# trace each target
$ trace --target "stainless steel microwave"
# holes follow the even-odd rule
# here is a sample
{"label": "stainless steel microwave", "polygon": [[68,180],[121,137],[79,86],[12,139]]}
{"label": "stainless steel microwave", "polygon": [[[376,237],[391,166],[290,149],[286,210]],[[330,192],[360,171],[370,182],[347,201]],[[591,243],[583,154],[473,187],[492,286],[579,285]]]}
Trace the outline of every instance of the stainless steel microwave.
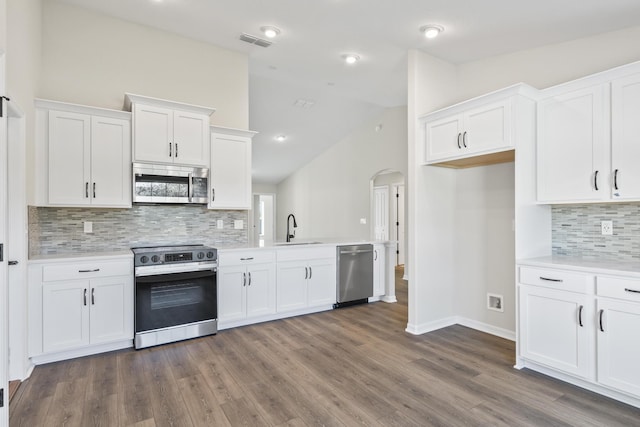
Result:
{"label": "stainless steel microwave", "polygon": [[164,203],[187,204],[207,204],[209,200],[208,195],[208,188],[209,170],[204,168],[156,164],[133,163],[133,203]]}

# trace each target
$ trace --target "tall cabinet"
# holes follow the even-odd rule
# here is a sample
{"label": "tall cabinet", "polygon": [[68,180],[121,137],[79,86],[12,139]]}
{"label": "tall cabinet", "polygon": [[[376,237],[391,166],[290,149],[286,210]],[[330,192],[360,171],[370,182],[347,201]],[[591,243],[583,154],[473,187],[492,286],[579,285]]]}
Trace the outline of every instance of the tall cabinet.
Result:
{"label": "tall cabinet", "polygon": [[215,126],[211,126],[211,166],[210,175],[211,195],[209,207],[213,209],[233,209],[246,210],[251,209],[252,195],[251,169],[252,165],[252,139],[256,132]]}

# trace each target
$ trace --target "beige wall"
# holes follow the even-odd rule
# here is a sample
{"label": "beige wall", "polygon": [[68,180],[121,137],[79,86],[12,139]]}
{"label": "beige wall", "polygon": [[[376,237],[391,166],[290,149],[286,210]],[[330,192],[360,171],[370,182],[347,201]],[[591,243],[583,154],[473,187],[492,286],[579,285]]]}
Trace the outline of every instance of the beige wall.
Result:
{"label": "beige wall", "polygon": [[6,48],[6,8],[7,10],[6,0],[0,0],[0,52],[4,52]]}
{"label": "beige wall", "polygon": [[[640,60],[640,26],[601,35],[485,59],[455,66],[419,52],[411,52],[409,64],[409,155],[410,183],[409,242],[409,329],[424,330],[459,316],[474,322],[480,322],[503,331],[515,331],[514,261],[512,221],[514,217],[512,186],[513,179],[513,165],[485,167],[462,171],[444,171],[434,167],[414,167],[412,152],[416,140],[415,127],[417,117],[448,105],[520,82],[543,88],[631,62]],[[486,292],[502,294],[505,298],[505,314],[486,312]],[[456,218],[455,223],[448,222],[446,218]],[[470,260],[461,265],[460,259]],[[452,201],[446,194],[455,195]],[[473,221],[463,222],[471,216]],[[483,256],[474,258],[473,253]]]}
{"label": "beige wall", "polygon": [[54,1],[48,1],[44,3],[42,88],[38,96],[45,98],[114,109],[122,109],[125,92],[213,107],[217,109],[212,118],[212,124],[243,129],[248,128],[248,55],[233,52],[208,44],[92,12],[88,10]]}
{"label": "beige wall", "polygon": [[[370,239],[370,210],[369,191],[370,181],[376,173],[382,170],[389,169],[401,172],[406,176],[407,158],[406,110],[403,106],[386,110],[381,116],[364,124],[349,136],[326,151],[279,184],[277,196],[277,229],[281,231],[275,239],[285,239],[282,230],[286,230],[286,218],[290,213],[294,213],[298,221],[297,238],[322,238],[341,237]],[[360,224],[360,218],[367,218],[367,225]],[[379,124],[383,125],[378,133],[375,129]]]}

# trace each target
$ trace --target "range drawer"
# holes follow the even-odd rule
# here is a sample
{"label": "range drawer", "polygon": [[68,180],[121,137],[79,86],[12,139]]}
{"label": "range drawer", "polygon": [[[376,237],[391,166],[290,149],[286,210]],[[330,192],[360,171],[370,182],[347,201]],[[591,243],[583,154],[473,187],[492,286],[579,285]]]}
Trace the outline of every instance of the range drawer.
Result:
{"label": "range drawer", "polygon": [[98,261],[84,261],[80,262],[47,264],[42,266],[42,282],[67,280],[86,279],[101,277],[133,275],[133,267],[132,260],[121,260],[107,261],[102,260]]}
{"label": "range drawer", "polygon": [[593,293],[594,276],[589,274],[577,273],[578,272],[542,268],[521,266],[520,269],[520,283],[524,284],[544,287],[581,293]]}
{"label": "range drawer", "polygon": [[235,251],[230,252],[218,251],[218,260],[219,266],[239,265],[261,263],[270,263],[275,262],[276,258],[275,251],[263,250],[258,250],[254,251],[241,252]]}
{"label": "range drawer", "polygon": [[631,301],[640,302],[640,279],[623,278],[619,277],[597,276],[597,286],[596,291],[598,296],[601,296],[626,300]]}

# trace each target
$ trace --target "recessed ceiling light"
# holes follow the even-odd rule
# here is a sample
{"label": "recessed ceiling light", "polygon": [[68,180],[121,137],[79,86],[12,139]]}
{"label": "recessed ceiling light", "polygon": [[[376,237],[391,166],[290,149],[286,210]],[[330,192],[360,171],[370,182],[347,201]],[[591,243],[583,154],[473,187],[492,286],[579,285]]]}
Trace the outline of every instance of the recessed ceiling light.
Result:
{"label": "recessed ceiling light", "polygon": [[274,38],[280,34],[280,29],[276,27],[272,26],[264,26],[260,28],[261,32],[268,38]]}
{"label": "recessed ceiling light", "polygon": [[277,135],[275,138],[276,141],[280,142],[284,142],[287,138],[287,136],[282,134],[281,135]]}
{"label": "recessed ceiling light", "polygon": [[432,39],[433,38],[437,37],[440,33],[444,31],[444,29],[442,26],[433,24],[429,24],[420,28],[420,32],[422,32],[426,38]]}
{"label": "recessed ceiling light", "polygon": [[348,65],[349,64],[354,64],[358,61],[360,60],[360,56],[358,54],[352,53],[348,53],[350,54],[346,54],[342,55],[342,57]]}

